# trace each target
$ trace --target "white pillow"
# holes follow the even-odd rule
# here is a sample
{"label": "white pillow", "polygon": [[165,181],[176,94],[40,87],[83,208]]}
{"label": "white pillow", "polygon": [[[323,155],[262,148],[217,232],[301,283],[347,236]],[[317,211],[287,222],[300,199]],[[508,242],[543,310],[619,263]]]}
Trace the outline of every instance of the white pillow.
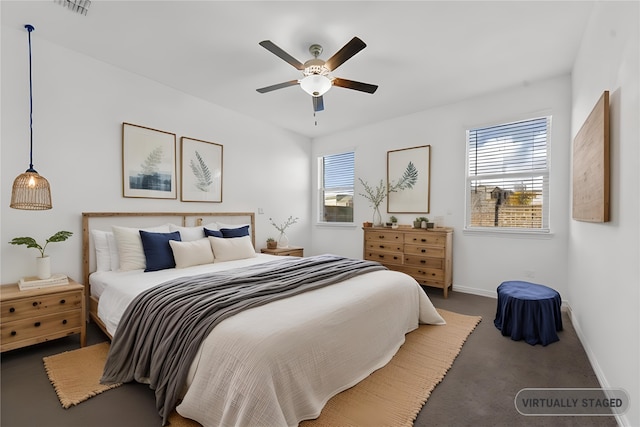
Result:
{"label": "white pillow", "polygon": [[210,243],[206,237],[199,240],[187,241],[180,241],[170,240],[169,243],[173,252],[176,265],[176,268],[183,268],[191,266],[212,263],[214,262],[214,257]]}
{"label": "white pillow", "polygon": [[209,236],[208,238],[214,254],[215,262],[227,261],[241,259],[256,257],[257,255],[251,241],[250,236],[246,236],[234,238],[221,238]]}
{"label": "white pillow", "polygon": [[120,263],[119,259],[117,243],[115,239],[115,236],[113,232],[107,232],[107,242],[109,247],[110,257],[111,271],[118,271],[120,267]]}
{"label": "white pillow", "polygon": [[[125,271],[146,268],[146,260],[139,231],[141,229],[125,227],[118,226],[112,226],[113,231],[118,250],[119,262],[119,271]],[[142,229],[145,231],[166,233],[170,232],[168,224],[157,227]]]}
{"label": "white pillow", "polygon": [[107,234],[111,234],[111,233],[99,230],[92,230],[92,233],[95,250],[96,260],[96,271],[111,271],[111,259],[107,237]]}
{"label": "white pillow", "polygon": [[181,241],[193,241],[205,238],[204,230],[202,226],[198,227],[186,227],[178,226],[173,224],[169,224],[170,232],[179,231],[181,237]]}

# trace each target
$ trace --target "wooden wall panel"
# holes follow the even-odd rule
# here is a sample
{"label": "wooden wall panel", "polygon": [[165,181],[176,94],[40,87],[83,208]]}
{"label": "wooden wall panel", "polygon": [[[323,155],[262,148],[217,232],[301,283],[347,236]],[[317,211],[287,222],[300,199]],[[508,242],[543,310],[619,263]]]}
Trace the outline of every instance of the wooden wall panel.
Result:
{"label": "wooden wall panel", "polygon": [[609,92],[605,90],[573,141],[573,174],[572,179],[573,193],[572,216],[574,220],[593,222],[609,222],[610,193],[609,186],[610,167],[609,150]]}

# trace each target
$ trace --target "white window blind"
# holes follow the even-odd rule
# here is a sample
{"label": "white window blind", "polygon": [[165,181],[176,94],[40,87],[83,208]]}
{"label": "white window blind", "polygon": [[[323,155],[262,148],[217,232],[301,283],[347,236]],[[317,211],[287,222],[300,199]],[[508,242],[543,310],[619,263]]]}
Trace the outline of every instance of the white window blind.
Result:
{"label": "white window blind", "polygon": [[319,173],[319,222],[342,222],[353,223],[354,171],[355,152],[347,152],[320,157],[318,165]]}
{"label": "white window blind", "polygon": [[480,228],[539,231],[548,231],[549,227],[548,209],[549,177],[548,148],[551,117],[542,117],[527,120],[467,130],[467,186],[466,225],[467,229]]}

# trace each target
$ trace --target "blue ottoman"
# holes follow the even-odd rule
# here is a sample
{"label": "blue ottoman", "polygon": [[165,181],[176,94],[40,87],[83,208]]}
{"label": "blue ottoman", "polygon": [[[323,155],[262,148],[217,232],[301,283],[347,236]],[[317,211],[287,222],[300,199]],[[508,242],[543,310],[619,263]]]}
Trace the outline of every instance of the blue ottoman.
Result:
{"label": "blue ottoman", "polygon": [[559,293],[553,289],[542,285],[520,281],[508,281],[502,283],[497,289],[498,296],[496,317],[494,321],[495,326],[500,330],[503,336],[509,336],[515,341],[524,339],[530,345],[542,344],[544,346],[560,340],[556,332],[562,330],[561,303],[561,298]]}

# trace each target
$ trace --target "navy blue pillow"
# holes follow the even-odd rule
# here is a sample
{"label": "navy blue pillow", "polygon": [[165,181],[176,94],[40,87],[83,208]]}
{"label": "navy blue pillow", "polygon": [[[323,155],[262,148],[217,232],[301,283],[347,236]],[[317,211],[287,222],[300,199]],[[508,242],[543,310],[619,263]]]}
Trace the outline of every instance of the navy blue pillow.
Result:
{"label": "navy blue pillow", "polygon": [[206,229],[208,228],[204,228],[204,230],[205,236],[220,237],[220,238],[224,237],[221,231]]}
{"label": "navy blue pillow", "polygon": [[237,228],[223,228],[219,231],[221,231],[224,238],[233,238],[238,237],[249,236],[249,225],[248,225]]}
{"label": "navy blue pillow", "polygon": [[181,241],[181,237],[179,231],[168,233],[147,232],[143,230],[139,230],[146,260],[146,265],[145,272],[155,271],[164,269],[175,268],[175,261],[169,240]]}

